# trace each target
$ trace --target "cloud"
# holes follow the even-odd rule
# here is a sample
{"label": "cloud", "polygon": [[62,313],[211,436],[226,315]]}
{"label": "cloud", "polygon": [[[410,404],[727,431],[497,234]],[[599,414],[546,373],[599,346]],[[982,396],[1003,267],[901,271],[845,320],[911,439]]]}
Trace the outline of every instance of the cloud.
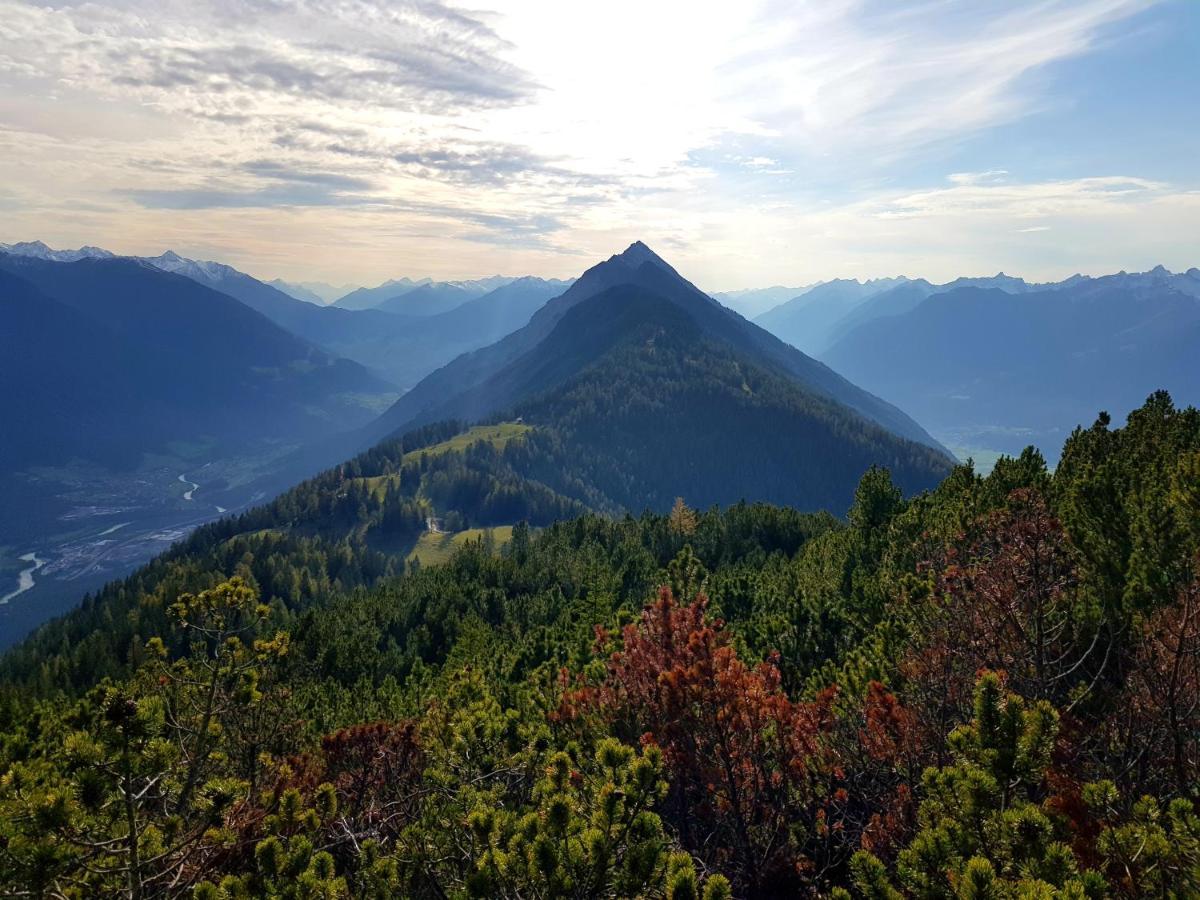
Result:
{"label": "cloud", "polygon": [[[857,0],[751,0],[702,15],[686,0],[545,3],[540,0],[492,0],[465,8],[440,0],[64,0],[0,0],[0,183],[8,188],[6,220],[63,243],[126,243],[126,252],[147,252],[173,237],[203,248],[202,255],[268,259],[271,272],[341,281],[393,278],[403,257],[458,273],[580,264],[640,236],[673,248],[716,287],[760,280],[799,282],[833,274],[888,274],[869,267],[938,268],[952,248],[966,261],[1020,244],[1027,260],[1046,266],[1031,228],[1051,228],[1070,247],[1087,214],[1110,223],[1095,252],[1113,252],[1122,212],[1176,223],[1195,208],[1153,170],[1098,178],[1082,170],[1031,182],[1014,159],[957,158],[953,149],[969,137],[1058,103],[1045,88],[1055,63],[1103,50],[1117,27],[1151,4],[1137,0],[1043,0],[1030,4],[895,4]],[[346,248],[318,265],[318,247]],[[958,229],[936,246],[935,228]]]}
{"label": "cloud", "polygon": [[217,0],[166,0],[152,7],[126,0],[105,5],[82,4],[53,9],[9,1],[0,4],[5,20],[0,26],[0,69],[52,76],[66,85],[117,95],[130,94],[168,109],[204,117],[232,119],[275,112],[290,100],[344,107],[413,111],[434,114],[522,102],[535,89],[525,73],[499,56],[506,46],[486,25],[438,1],[371,3],[360,0],[308,0],[260,4]]}
{"label": "cloud", "polygon": [[1001,169],[992,169],[981,172],[970,172],[954,173],[948,176],[949,182],[959,185],[971,185],[1002,182],[1008,174],[1007,170]]}
{"label": "cloud", "polygon": [[127,189],[119,193],[148,209],[183,210],[203,210],[229,208],[258,208],[333,206],[346,207],[371,203],[368,198],[342,193],[320,184],[290,184],[243,191],[198,188],[192,189]]}
{"label": "cloud", "polygon": [[873,147],[872,159],[887,161],[921,148],[1004,123],[1042,107],[1046,101],[1030,77],[1049,65],[1087,53],[1108,37],[1110,28],[1151,5],[1143,0],[1088,0],[1015,4],[862,4],[844,1],[813,5],[796,14],[785,0],[766,4],[746,37],[730,42],[745,49],[727,64],[730,96],[769,142],[794,153],[821,155]]}
{"label": "cloud", "polygon": [[333,173],[313,172],[292,169],[281,162],[270,160],[257,160],[245,163],[242,167],[246,172],[268,178],[313,185],[339,191],[365,191],[375,187],[375,183],[368,179]]}
{"label": "cloud", "polygon": [[876,207],[875,215],[880,218],[897,219],[932,218],[969,214],[978,218],[1001,216],[1020,220],[1111,208],[1164,196],[1172,191],[1166,183],[1136,177],[1109,176],[1034,183],[996,182],[980,179],[962,181],[950,176],[952,186],[896,196],[869,204]]}

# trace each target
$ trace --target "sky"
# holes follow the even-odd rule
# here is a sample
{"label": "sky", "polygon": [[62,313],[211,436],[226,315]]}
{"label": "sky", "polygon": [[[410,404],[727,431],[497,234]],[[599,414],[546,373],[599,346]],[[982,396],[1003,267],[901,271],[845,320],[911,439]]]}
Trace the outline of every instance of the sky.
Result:
{"label": "sky", "polygon": [[431,0],[114,0],[107,2],[0,0],[0,242],[40,239],[58,248],[94,244],[122,253],[153,256],[165,250],[229,263],[260,277],[365,284],[405,275],[456,278],[498,274],[568,277],[640,238],[709,291],[903,274],[939,280],[1004,271],[1034,279],[1200,264],[1200,1],[1064,0],[1060,2],[707,0],[473,0],[466,6]]}

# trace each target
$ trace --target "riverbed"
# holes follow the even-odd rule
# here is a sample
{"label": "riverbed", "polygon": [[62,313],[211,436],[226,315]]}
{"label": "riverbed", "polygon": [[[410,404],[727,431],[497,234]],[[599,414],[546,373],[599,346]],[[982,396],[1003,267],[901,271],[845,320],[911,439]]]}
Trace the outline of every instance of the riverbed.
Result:
{"label": "riverbed", "polygon": [[33,564],[19,572],[17,589],[0,598],[0,605],[5,604],[34,587],[35,583],[34,574],[47,562],[38,557],[34,551],[18,558],[23,562],[27,562]]}

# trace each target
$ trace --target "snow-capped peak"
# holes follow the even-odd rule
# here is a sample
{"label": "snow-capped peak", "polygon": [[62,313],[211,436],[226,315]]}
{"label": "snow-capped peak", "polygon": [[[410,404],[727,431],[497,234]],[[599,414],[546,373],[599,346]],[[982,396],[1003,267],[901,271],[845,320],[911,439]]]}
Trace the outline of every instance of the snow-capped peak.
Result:
{"label": "snow-capped peak", "polygon": [[8,244],[0,243],[0,252],[6,252],[17,255],[58,262],[74,262],[82,259],[95,258],[112,258],[114,254],[104,249],[91,246],[85,246],[78,249],[55,250],[39,240]]}
{"label": "snow-capped peak", "polygon": [[198,261],[181,256],[174,251],[169,250],[156,257],[142,257],[142,261],[161,270],[186,276],[200,281],[218,281],[239,275],[238,271],[229,266],[212,261]]}

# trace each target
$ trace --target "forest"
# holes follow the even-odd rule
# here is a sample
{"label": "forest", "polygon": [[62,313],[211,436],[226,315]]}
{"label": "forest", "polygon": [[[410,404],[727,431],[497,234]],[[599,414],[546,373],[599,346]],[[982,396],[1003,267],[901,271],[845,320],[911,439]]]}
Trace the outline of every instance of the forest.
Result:
{"label": "forest", "polygon": [[[907,496],[883,467],[864,473],[845,518],[758,502],[705,507],[692,498],[634,516],[589,500],[565,474],[555,488],[533,477],[530,446],[571,439],[539,428],[501,448],[477,443],[458,453],[421,453],[463,431],[458,423],[439,424],[388,442],[251,513],[207,526],[149,566],[34,634],[0,663],[0,896],[60,898],[717,898],[740,897],[997,898],[1193,897],[1200,891],[1200,413],[1158,392],[1118,427],[1105,415],[1071,434],[1053,471],[1035,449],[999,461],[987,476],[959,465],[934,489]],[[405,566],[392,550],[419,532],[431,507],[457,509],[465,524],[517,523],[508,544],[469,543],[442,566]]]}

